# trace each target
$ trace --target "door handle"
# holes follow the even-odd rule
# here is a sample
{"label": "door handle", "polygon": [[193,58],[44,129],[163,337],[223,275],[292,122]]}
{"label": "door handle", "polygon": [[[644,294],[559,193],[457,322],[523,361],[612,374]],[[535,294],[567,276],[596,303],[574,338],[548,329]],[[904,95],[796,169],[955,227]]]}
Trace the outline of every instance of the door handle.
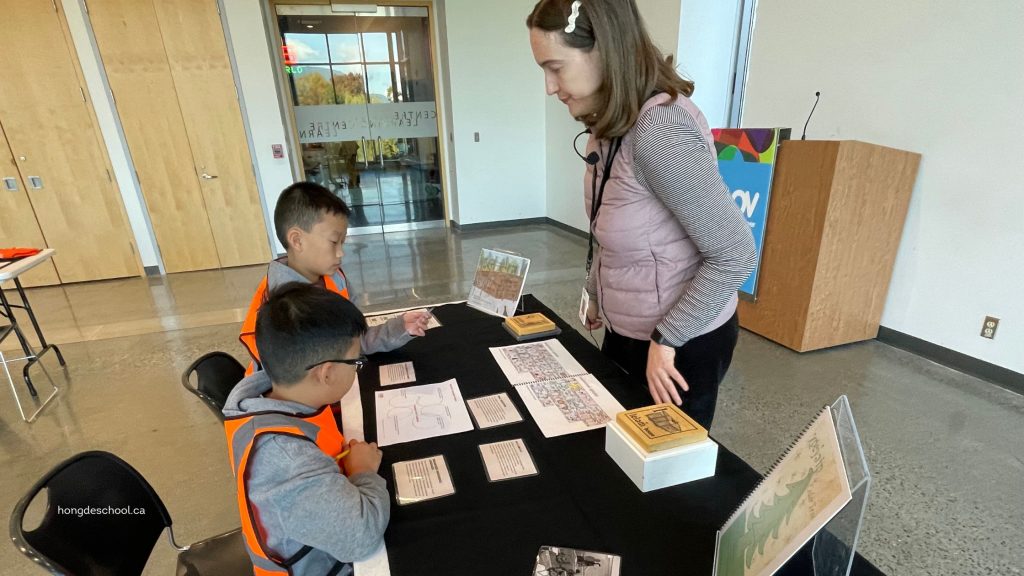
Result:
{"label": "door handle", "polygon": [[378,144],[377,151],[380,162],[380,168],[384,168],[383,148],[382,143],[382,139],[378,136],[377,140]]}
{"label": "door handle", "polygon": [[208,180],[216,179],[219,177],[216,175],[211,175],[205,172],[201,173],[201,178]]}
{"label": "door handle", "polygon": [[10,177],[3,177],[3,186],[5,190],[13,192],[17,192],[19,190],[18,186],[18,182],[16,178]]}
{"label": "door handle", "polygon": [[28,183],[31,189],[39,190],[44,188],[43,183],[41,177],[37,176],[28,176]]}
{"label": "door handle", "polygon": [[362,150],[364,155],[364,167],[367,168],[369,167],[368,156],[367,152],[368,152],[366,145],[366,141],[364,137],[361,137]]}

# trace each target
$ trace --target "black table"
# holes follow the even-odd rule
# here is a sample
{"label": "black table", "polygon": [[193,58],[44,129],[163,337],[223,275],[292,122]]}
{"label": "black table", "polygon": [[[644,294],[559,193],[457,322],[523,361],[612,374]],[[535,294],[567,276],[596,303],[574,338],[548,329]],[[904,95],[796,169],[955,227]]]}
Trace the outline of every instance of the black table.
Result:
{"label": "black table", "polygon": [[[521,423],[385,447],[381,472],[393,496],[392,463],[444,454],[457,492],[452,496],[404,506],[392,505],[391,521],[385,537],[392,575],[530,575],[540,545],[571,547],[622,555],[622,575],[711,575],[716,531],[762,477],[724,446],[720,446],[715,477],[643,494],[604,451],[604,429],[545,439],[487,348],[518,343],[501,327],[502,320],[461,305],[447,305],[433,310],[441,325],[397,351],[374,355],[360,376],[367,442],[376,440],[373,393],[380,390],[378,365],[413,360],[418,384],[457,379],[464,399],[506,392],[525,419]],[[542,312],[562,327],[558,338],[570,353],[628,409],[651,404],[649,394],[575,330],[529,294],[524,299],[525,312]],[[487,478],[478,448],[479,444],[522,438],[536,462],[540,475],[492,483]],[[787,564],[779,574],[812,574],[807,548]],[[882,574],[858,555],[852,573],[860,575]]]}

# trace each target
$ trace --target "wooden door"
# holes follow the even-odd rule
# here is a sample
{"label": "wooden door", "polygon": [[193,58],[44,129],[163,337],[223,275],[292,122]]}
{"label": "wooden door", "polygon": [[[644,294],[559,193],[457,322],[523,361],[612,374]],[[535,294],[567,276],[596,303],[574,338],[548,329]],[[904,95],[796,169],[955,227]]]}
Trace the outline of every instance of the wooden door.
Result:
{"label": "wooden door", "polygon": [[79,74],[76,57],[55,4],[42,1],[0,0],[4,26],[4,47],[0,62],[0,120],[23,182],[29,184],[27,194],[47,245],[57,250],[54,261],[63,283],[138,275],[142,270],[120,196],[108,169],[109,162]]}
{"label": "wooden door", "polygon": [[[45,239],[40,229],[23,183],[0,125],[0,247],[25,247],[46,248]],[[26,286],[51,285],[60,282],[52,261],[48,261],[20,277],[22,284]]]}
{"label": "wooden door", "polygon": [[146,203],[165,268],[169,272],[218,268],[220,262],[180,108],[173,79],[161,37],[159,22],[152,3],[148,0],[88,0],[87,5],[90,19]]}
{"label": "wooden door", "polygon": [[271,257],[263,210],[256,183],[221,22],[215,1],[209,0],[159,0],[154,3],[163,41],[201,186],[221,265],[225,267],[266,263]]}

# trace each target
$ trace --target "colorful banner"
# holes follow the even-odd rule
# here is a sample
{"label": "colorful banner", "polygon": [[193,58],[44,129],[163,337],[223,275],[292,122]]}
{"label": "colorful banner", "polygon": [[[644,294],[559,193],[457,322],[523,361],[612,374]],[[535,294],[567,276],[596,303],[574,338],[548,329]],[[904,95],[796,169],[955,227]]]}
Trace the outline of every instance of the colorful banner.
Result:
{"label": "colorful banner", "polygon": [[712,129],[714,137],[720,173],[732,196],[751,228],[757,249],[757,266],[741,287],[739,291],[756,300],[757,283],[763,247],[764,233],[776,155],[781,134],[788,138],[788,129]]}

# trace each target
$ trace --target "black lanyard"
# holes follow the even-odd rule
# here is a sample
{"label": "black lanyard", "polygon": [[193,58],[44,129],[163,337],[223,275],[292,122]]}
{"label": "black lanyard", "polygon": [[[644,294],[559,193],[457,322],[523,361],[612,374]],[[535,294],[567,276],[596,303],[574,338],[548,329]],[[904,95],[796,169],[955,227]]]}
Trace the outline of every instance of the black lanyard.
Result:
{"label": "black lanyard", "polygon": [[588,242],[588,251],[586,265],[586,270],[588,277],[593,263],[594,247],[594,226],[603,198],[605,188],[610,178],[612,168],[616,157],[621,147],[621,138],[615,138],[610,145],[610,151],[606,159],[599,188],[597,182],[597,169],[596,164],[593,166],[592,185],[590,220]]}

